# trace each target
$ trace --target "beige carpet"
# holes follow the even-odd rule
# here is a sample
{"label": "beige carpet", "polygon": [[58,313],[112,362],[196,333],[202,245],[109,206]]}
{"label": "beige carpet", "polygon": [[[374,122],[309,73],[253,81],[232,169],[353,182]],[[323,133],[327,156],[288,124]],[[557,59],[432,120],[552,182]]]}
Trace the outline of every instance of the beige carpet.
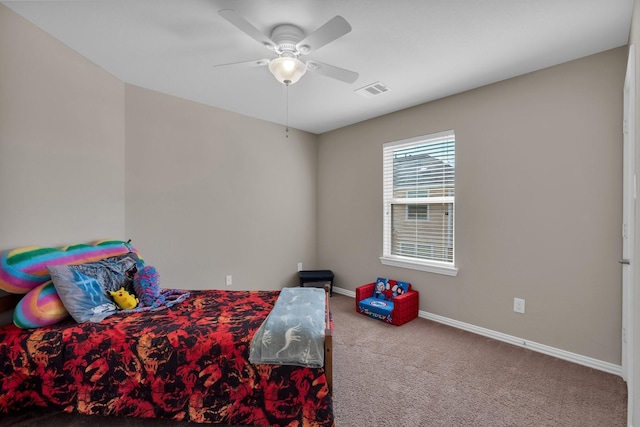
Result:
{"label": "beige carpet", "polygon": [[419,318],[399,327],[372,320],[355,312],[353,299],[339,295],[332,298],[336,329],[334,339],[335,379],[334,408],[339,426],[553,426],[626,426],[626,385],[619,377]]}
{"label": "beige carpet", "polygon": [[[354,299],[334,293],[332,300],[335,327],[334,340],[334,407],[338,427],[401,426],[413,427],[448,426],[500,427],[505,426],[546,426],[613,427],[626,425],[626,386],[619,377],[574,364],[422,319],[397,327],[370,319],[355,312]],[[189,424],[162,420],[143,420],[116,418],[106,418],[28,411],[0,419],[0,426],[11,427],[177,427]]]}

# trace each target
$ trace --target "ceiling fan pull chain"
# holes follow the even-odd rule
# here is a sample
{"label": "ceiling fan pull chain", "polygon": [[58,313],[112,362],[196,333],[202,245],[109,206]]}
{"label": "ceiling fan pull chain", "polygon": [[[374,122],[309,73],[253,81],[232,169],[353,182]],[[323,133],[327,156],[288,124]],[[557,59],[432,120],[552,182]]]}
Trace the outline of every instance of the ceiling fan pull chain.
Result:
{"label": "ceiling fan pull chain", "polygon": [[289,85],[288,82],[285,86],[286,96],[286,128],[285,133],[287,139],[289,136],[289,100],[288,91]]}

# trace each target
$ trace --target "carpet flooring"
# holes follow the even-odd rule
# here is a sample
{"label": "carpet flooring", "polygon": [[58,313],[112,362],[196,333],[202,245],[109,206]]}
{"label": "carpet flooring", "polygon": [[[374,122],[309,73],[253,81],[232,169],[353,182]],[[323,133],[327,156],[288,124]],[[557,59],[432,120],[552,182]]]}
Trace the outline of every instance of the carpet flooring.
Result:
{"label": "carpet flooring", "polygon": [[[402,427],[470,426],[479,427],[558,427],[621,427],[626,425],[627,387],[620,377],[575,364],[419,318],[399,327],[368,318],[355,312],[353,298],[334,293],[332,305],[335,326],[334,337],[334,407],[337,427]],[[0,418],[0,427],[177,427],[195,424],[166,420],[145,420],[109,417],[92,417],[36,410],[27,410]]]}
{"label": "carpet flooring", "polygon": [[539,427],[543,426],[610,427],[626,425],[626,383],[619,377],[420,318],[398,327],[370,319],[355,312],[353,299],[343,296],[333,297],[332,308],[337,314],[334,342],[334,409],[339,426],[434,426]]}

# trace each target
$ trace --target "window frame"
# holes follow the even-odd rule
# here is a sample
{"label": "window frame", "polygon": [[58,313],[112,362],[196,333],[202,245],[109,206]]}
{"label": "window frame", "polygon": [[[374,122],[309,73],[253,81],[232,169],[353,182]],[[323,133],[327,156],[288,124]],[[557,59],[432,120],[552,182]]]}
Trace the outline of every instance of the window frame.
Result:
{"label": "window frame", "polygon": [[[380,258],[381,263],[385,265],[418,270],[453,276],[457,275],[458,271],[455,256],[455,171],[455,134],[453,130],[441,132],[390,142],[383,144],[383,254]],[[427,204],[430,214],[430,204],[439,203],[449,204],[446,215],[450,215],[449,220],[453,228],[451,234],[452,262],[443,261],[392,254],[392,235],[394,231],[392,221],[392,208],[394,204],[406,204],[408,199],[417,204]],[[393,153],[397,150],[442,142],[448,139],[453,139],[454,176],[453,189],[448,189],[447,196],[421,197],[425,194],[414,195],[412,198],[409,193],[417,190],[408,190],[406,198],[398,198],[393,196],[394,189],[393,174]],[[416,253],[419,246],[434,245],[426,241],[415,241]],[[411,242],[398,242],[398,244],[408,246]],[[419,222],[424,219],[412,219]],[[418,192],[425,191],[421,188]],[[408,206],[405,211],[409,211]]]}

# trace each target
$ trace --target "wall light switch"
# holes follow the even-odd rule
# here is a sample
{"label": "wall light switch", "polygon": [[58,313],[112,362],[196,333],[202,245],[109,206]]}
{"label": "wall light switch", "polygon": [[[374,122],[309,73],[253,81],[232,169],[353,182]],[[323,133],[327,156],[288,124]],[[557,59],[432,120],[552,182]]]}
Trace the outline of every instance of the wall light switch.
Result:
{"label": "wall light switch", "polygon": [[297,266],[297,271],[302,271],[302,262],[299,262]]}
{"label": "wall light switch", "polygon": [[227,275],[225,280],[226,286],[231,286],[232,284],[232,275]]}

